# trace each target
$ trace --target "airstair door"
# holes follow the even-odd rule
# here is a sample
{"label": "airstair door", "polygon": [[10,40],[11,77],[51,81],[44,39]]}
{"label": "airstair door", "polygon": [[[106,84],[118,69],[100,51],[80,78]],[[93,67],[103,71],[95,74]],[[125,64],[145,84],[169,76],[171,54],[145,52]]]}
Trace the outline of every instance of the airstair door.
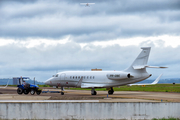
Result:
{"label": "airstair door", "polygon": [[65,75],[67,74],[63,73],[60,75],[60,79],[63,80],[65,80]]}

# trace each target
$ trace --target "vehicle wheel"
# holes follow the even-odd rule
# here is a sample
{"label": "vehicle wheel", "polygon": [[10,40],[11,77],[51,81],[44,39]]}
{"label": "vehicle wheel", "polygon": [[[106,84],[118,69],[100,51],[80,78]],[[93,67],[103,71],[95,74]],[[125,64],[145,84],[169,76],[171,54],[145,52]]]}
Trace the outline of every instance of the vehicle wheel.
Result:
{"label": "vehicle wheel", "polygon": [[30,94],[33,95],[35,94],[35,90],[33,89],[31,89]]}
{"label": "vehicle wheel", "polygon": [[17,91],[18,94],[22,94],[23,93],[23,89],[22,88],[18,88]]}
{"label": "vehicle wheel", "polygon": [[41,91],[36,91],[36,94],[39,95],[41,94]]}
{"label": "vehicle wheel", "polygon": [[64,92],[61,92],[61,95],[64,95]]}
{"label": "vehicle wheel", "polygon": [[29,92],[29,90],[28,89],[24,89],[24,93],[26,96]]}

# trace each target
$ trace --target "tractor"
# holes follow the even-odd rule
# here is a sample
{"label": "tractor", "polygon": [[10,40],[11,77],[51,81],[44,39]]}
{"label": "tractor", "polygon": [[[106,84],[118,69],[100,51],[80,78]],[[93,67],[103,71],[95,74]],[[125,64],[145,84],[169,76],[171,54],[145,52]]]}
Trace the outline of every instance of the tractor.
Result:
{"label": "tractor", "polygon": [[24,79],[29,79],[29,77],[17,77],[19,84],[18,86],[17,84],[18,90],[17,88],[17,93],[20,95],[24,93],[25,95],[29,94],[29,91],[31,95],[34,95],[36,93],[38,95],[40,95],[42,91],[43,90],[39,89],[40,88],[36,85],[34,85],[27,83],[25,83]]}

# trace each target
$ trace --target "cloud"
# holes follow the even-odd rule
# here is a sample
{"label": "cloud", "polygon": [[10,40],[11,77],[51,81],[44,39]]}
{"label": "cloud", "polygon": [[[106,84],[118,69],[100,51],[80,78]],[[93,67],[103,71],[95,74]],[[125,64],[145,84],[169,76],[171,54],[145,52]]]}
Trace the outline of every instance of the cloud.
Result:
{"label": "cloud", "polygon": [[11,1],[13,4],[3,1],[4,5],[1,5],[0,11],[2,17],[0,19],[0,36],[6,38],[14,38],[24,40],[28,37],[41,38],[47,38],[60,39],[65,36],[69,35],[71,39],[77,42],[83,43],[93,41],[102,41],[115,39],[122,38],[128,38],[140,36],[156,36],[168,34],[169,35],[179,35],[180,28],[178,26],[180,23],[180,18],[178,17],[180,14],[180,9],[178,6],[180,2],[175,0],[173,1],[138,1],[135,3],[131,1],[91,1],[96,3],[93,7],[88,7],[80,6],[79,3],[84,1],[68,1],[62,0],[60,1],[56,0],[51,2],[47,1],[37,1],[29,2]]}
{"label": "cloud", "polygon": [[153,0],[139,1],[126,0],[128,1],[120,0],[110,1],[106,0],[100,1],[94,0],[90,1],[96,3],[95,5],[88,7],[82,6],[78,3],[85,2],[90,2],[83,0],[61,0],[45,1],[41,0],[25,1],[1,0],[0,3],[0,55],[0,71],[2,77],[24,76],[37,77],[38,80],[43,81],[47,79],[58,70],[60,71],[69,70],[89,70],[92,68],[101,68],[104,70],[122,70],[128,67],[133,61],[139,53],[141,46],[151,46],[152,49],[149,60],[149,65],[166,66],[170,67],[164,70],[156,69],[147,69],[150,73],[154,74],[154,78],[160,74],[160,72],[164,72],[164,77],[178,77],[180,68],[178,66],[179,62],[180,42],[178,42],[180,38],[180,16],[180,4],[179,0],[175,0],[171,1],[167,0],[161,0],[157,1]]}
{"label": "cloud", "polygon": [[[59,71],[85,70],[89,70],[93,68],[101,68],[104,70],[123,70],[130,66],[130,65],[141,51],[140,48],[142,46],[124,46],[114,45],[105,47],[97,46],[90,44],[85,45],[83,48],[77,43],[73,42],[69,42],[64,44],[58,44],[55,46],[45,46],[43,43],[35,47],[28,48],[24,46],[20,46],[17,44],[10,45],[0,46],[0,57],[1,55],[0,64],[0,71],[2,77],[10,77],[23,76],[36,77],[39,81],[43,81],[49,78],[53,74],[55,74],[57,70]],[[146,45],[152,45],[152,49],[149,60],[149,65],[156,66],[166,66],[170,68],[164,70],[158,69],[156,70],[148,69],[149,73],[153,73],[154,77],[158,76],[162,71],[166,77],[178,77],[178,72],[179,68],[177,65],[179,62],[180,55],[176,51],[180,51],[180,46],[175,48],[169,47],[163,47],[153,45],[158,43],[150,43],[148,41],[141,44]],[[160,41],[158,42],[161,44],[164,42]]]}

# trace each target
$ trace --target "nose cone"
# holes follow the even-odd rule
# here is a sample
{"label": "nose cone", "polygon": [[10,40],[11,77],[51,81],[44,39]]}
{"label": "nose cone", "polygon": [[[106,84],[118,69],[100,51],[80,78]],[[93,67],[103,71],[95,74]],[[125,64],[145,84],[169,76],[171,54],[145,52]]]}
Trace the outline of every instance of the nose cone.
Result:
{"label": "nose cone", "polygon": [[50,80],[52,79],[49,79],[45,81],[46,86],[47,85],[50,85]]}

